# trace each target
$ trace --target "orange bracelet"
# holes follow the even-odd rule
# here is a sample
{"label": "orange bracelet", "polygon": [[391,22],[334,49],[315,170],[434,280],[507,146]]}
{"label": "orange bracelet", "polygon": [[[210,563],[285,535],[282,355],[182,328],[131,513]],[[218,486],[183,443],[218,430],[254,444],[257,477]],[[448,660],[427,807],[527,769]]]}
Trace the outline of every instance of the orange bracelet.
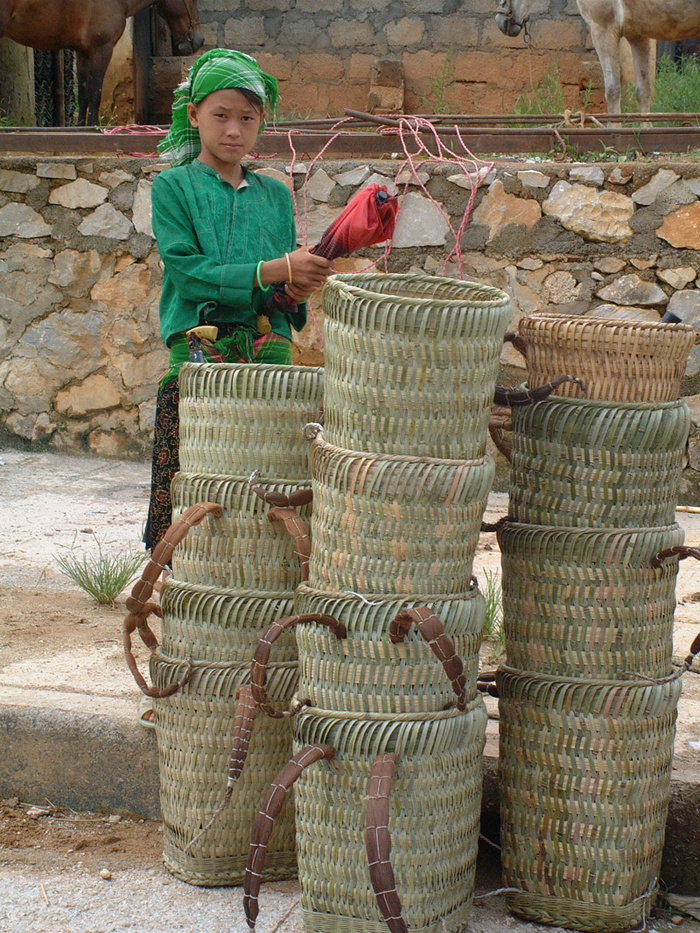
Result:
{"label": "orange bracelet", "polygon": [[293,285],[293,276],[292,271],[291,260],[288,252],[286,252],[285,257],[287,265],[288,275],[288,284]]}

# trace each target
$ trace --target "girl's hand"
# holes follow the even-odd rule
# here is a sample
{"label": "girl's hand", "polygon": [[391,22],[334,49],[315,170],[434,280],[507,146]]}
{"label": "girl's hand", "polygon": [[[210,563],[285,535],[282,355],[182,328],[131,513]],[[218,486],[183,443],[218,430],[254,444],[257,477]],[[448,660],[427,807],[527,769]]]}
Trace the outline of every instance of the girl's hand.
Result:
{"label": "girl's hand", "polygon": [[322,286],[333,271],[331,261],[315,254],[311,253],[309,247],[304,247],[288,254],[292,272],[292,280],[291,287],[298,293],[304,295],[303,301],[314,291]]}
{"label": "girl's hand", "polygon": [[284,288],[286,296],[297,305],[307,301],[311,293],[309,293],[303,289],[299,288],[296,284],[291,285],[285,284]]}

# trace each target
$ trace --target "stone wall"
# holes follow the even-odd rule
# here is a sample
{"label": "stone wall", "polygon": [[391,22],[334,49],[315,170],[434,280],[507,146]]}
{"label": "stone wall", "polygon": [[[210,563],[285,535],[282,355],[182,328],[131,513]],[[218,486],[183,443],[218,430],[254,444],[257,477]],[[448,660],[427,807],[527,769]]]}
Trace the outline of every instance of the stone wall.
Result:
{"label": "stone wall", "polygon": [[[158,334],[158,304],[161,269],[150,225],[150,191],[153,175],[164,167],[153,160],[116,158],[65,159],[0,158],[0,428],[11,442],[122,457],[147,457],[150,445],[157,380],[168,360]],[[520,316],[544,309],[570,314],[655,320],[668,308],[700,330],[700,163],[623,163],[581,164],[500,162],[468,177],[452,166],[423,167],[417,176],[397,175],[398,161],[326,162],[316,164],[306,183],[309,242],[313,242],[359,187],[375,179],[397,187],[404,200],[388,265],[391,270],[459,274],[455,259],[444,265],[468,206],[473,183],[481,183],[460,242],[464,276],[504,288],[514,299],[514,324]],[[700,346],[692,352],[683,388],[695,420],[683,493],[688,501],[700,502]],[[321,363],[321,312],[317,307],[295,350],[296,362]],[[521,360],[508,344],[503,355],[504,381],[519,382],[525,378]],[[263,162],[257,168],[290,182],[289,164]],[[300,203],[306,170],[298,164],[293,176]],[[341,270],[366,266],[368,260],[356,258],[338,264]]]}
{"label": "stone wall", "polygon": [[[533,0],[531,8],[531,44],[526,46],[522,37],[509,39],[498,30],[494,19],[497,0],[328,0],[320,5],[316,0],[197,0],[207,49],[219,46],[237,48],[256,57],[263,68],[280,79],[282,115],[294,118],[343,114],[344,108],[366,110],[373,66],[378,59],[390,57],[401,61],[405,86],[404,109],[406,113],[511,113],[518,97],[534,87],[555,61],[569,106],[579,107],[581,89],[593,87],[592,107],[601,108],[601,70],[574,0]],[[184,61],[160,59],[153,77],[153,93],[157,101],[152,122],[166,122],[169,114],[168,93],[180,79]]]}

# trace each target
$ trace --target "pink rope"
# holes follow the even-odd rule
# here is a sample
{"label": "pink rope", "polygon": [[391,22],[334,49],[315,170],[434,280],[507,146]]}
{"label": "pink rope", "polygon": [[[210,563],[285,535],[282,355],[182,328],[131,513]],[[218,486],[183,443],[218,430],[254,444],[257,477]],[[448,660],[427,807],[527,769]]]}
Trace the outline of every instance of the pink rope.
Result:
{"label": "pink rope", "polygon": [[[410,173],[410,178],[406,180],[401,203],[403,204],[412,178],[423,193],[436,208],[445,221],[454,239],[454,245],[444,261],[441,271],[444,273],[450,261],[454,257],[457,265],[459,277],[463,277],[463,269],[461,247],[461,239],[472,212],[477,191],[496,163],[481,160],[472,154],[462,139],[459,129],[455,124],[455,132],[466,157],[454,153],[444,145],[435,126],[427,120],[418,116],[407,117],[398,117],[400,124],[398,128],[389,127],[380,129],[380,133],[388,135],[398,135],[405,158],[397,173],[398,177],[407,169]],[[452,165],[458,170],[462,170],[469,181],[469,196],[466,208],[460,224],[456,231],[447,213],[431,195],[418,175],[420,168],[431,164],[440,165]],[[437,150],[437,154],[432,153],[420,136],[421,131],[430,134]],[[409,152],[406,136],[415,143],[415,152]],[[425,157],[418,168],[415,160],[421,156]]]}

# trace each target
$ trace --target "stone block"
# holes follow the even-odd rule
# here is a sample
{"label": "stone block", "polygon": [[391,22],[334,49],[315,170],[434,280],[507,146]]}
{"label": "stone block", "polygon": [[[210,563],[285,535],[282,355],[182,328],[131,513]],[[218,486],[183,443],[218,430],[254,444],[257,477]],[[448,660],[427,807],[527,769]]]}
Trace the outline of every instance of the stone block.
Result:
{"label": "stone block", "polygon": [[479,48],[483,47],[480,39],[483,21],[473,17],[461,14],[457,15],[435,15],[428,17],[428,26],[427,37],[430,42],[425,44],[437,50],[447,50],[452,49],[458,44],[461,49],[468,48]]}
{"label": "stone block", "polygon": [[372,67],[376,57],[370,53],[353,53],[350,57],[347,73],[348,80],[356,82],[369,82]]}
{"label": "stone block", "polygon": [[672,246],[678,249],[700,249],[700,202],[682,207],[666,216],[656,232],[657,236],[667,241]]}
{"label": "stone block", "polygon": [[75,165],[59,161],[54,162],[47,162],[37,163],[36,173],[39,178],[46,178],[72,180],[77,177],[77,171]]}
{"label": "stone block", "polygon": [[280,81],[285,81],[290,79],[294,73],[297,63],[295,57],[291,55],[279,55],[261,51],[255,56],[262,70],[275,76]]}
{"label": "stone block", "polygon": [[474,224],[480,224],[489,227],[489,240],[499,235],[506,226],[514,224],[531,228],[542,218],[542,210],[537,200],[521,198],[506,193],[502,182],[497,179],[490,185],[487,193],[472,214],[472,220]]}
{"label": "stone block", "polygon": [[372,67],[371,76],[372,83],[387,87],[403,88],[404,81],[403,72],[403,65],[400,58],[392,57],[383,57],[375,60]]}
{"label": "stone block", "polygon": [[27,205],[15,202],[10,202],[0,209],[0,237],[16,236],[22,238],[31,238],[49,236],[53,234],[53,228],[45,222],[40,214]]}
{"label": "stone block", "polygon": [[664,291],[653,282],[645,281],[635,274],[629,274],[620,277],[610,284],[597,291],[596,295],[605,301],[620,305],[628,306],[639,305],[644,306],[664,304],[668,301],[668,297]]}
{"label": "stone block", "polygon": [[375,30],[370,22],[362,22],[355,20],[338,19],[331,22],[328,31],[332,46],[336,48],[346,48],[373,47],[377,44]]}
{"label": "stone block", "polygon": [[50,204],[56,204],[70,209],[83,208],[93,208],[103,203],[109,194],[109,190],[101,185],[96,185],[83,178],[79,178],[75,181],[61,186],[51,192],[48,199]]}
{"label": "stone block", "polygon": [[79,226],[78,231],[84,236],[100,236],[113,239],[126,240],[134,230],[132,223],[125,215],[118,211],[110,204],[103,204],[91,214],[87,216]]}
{"label": "stone block", "polygon": [[297,80],[314,80],[336,82],[342,79],[345,73],[345,69],[342,59],[337,55],[326,53],[321,53],[314,55],[300,53],[296,73]]}
{"label": "stone block", "polygon": [[634,213],[634,205],[630,198],[613,192],[596,190],[582,185],[572,185],[564,181],[559,181],[552,189],[548,198],[543,205],[544,213],[557,219],[565,229],[577,234],[588,240],[600,242],[618,242],[631,236],[633,232],[628,223]]}
{"label": "stone block", "polygon": [[6,170],[2,169],[0,172],[0,191],[15,193],[25,194],[35,188],[41,183],[39,178],[36,175],[12,170]]}
{"label": "stone block", "polygon": [[404,199],[397,220],[393,241],[393,247],[398,249],[421,246],[441,246],[445,244],[449,229],[449,225],[436,205],[418,193],[408,192]]}
{"label": "stone block", "polygon": [[256,175],[275,179],[285,185],[290,191],[293,188],[292,181],[290,177],[284,173],[270,166],[264,166],[261,168],[256,168]]}
{"label": "stone block", "polygon": [[368,93],[366,107],[368,113],[382,113],[386,114],[401,113],[404,111],[404,91],[403,87],[390,87],[372,84]]}
{"label": "stone block", "polygon": [[263,46],[266,40],[265,23],[263,16],[249,17],[228,18],[224,25],[224,40],[227,47],[245,50],[251,47]]}
{"label": "stone block", "polygon": [[425,33],[425,26],[422,19],[415,17],[405,17],[395,22],[389,23],[384,27],[389,47],[395,48],[404,48],[419,45],[423,40]]}
{"label": "stone block", "polygon": [[122,400],[120,394],[111,381],[102,375],[94,374],[86,378],[83,382],[57,394],[54,400],[54,408],[61,414],[80,417],[88,413],[111,408],[118,406]]}

